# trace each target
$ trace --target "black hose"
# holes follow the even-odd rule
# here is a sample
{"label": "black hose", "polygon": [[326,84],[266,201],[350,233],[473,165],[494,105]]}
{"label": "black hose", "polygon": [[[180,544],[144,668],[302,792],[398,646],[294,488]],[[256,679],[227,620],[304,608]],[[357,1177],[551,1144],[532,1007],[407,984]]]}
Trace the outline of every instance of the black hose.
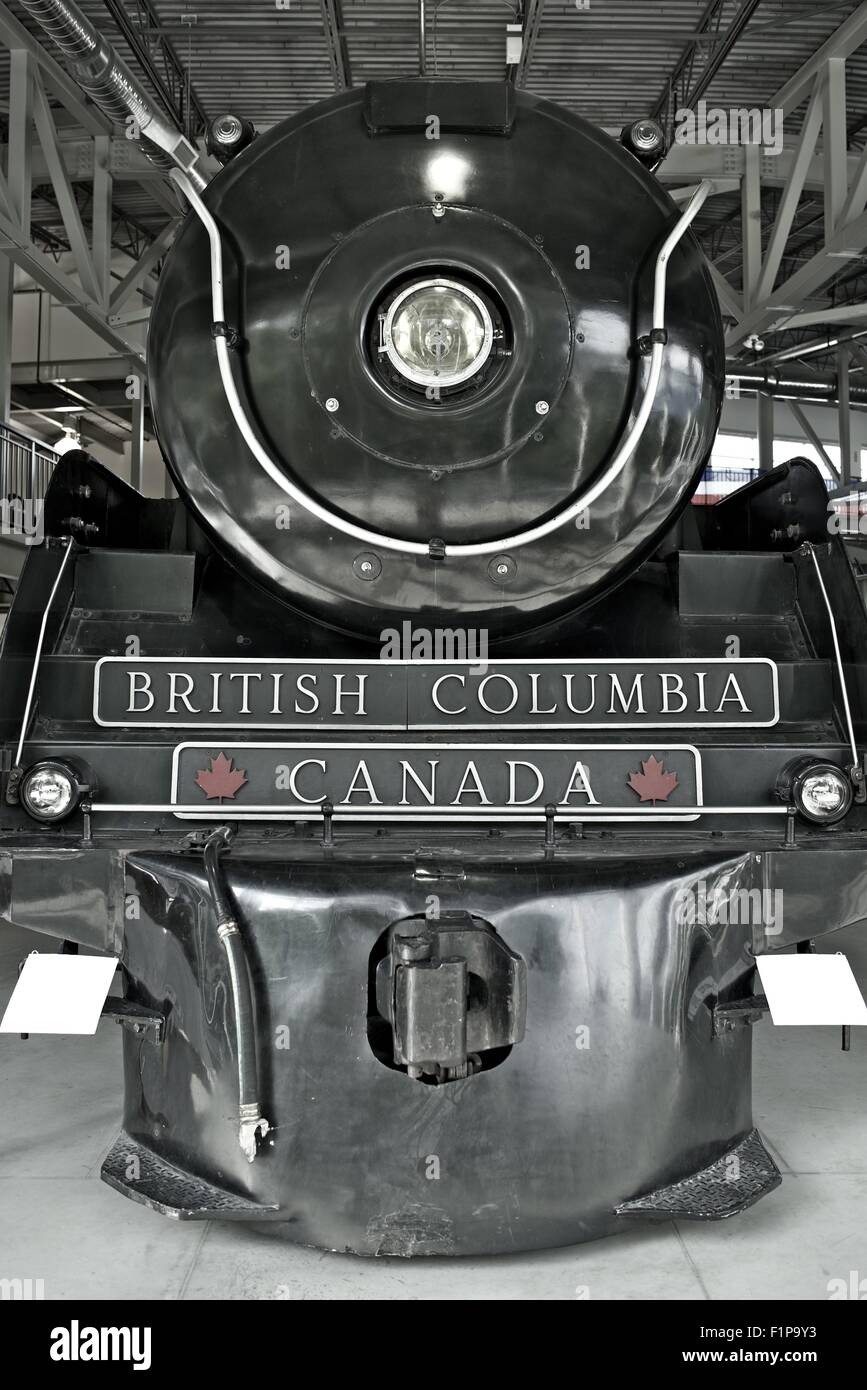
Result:
{"label": "black hose", "polygon": [[207,837],[203,852],[204,866],[217,923],[217,931],[227,953],[235,1017],[237,1063],[239,1086],[240,1142],[250,1162],[255,1158],[257,1135],[263,1137],[269,1130],[268,1122],[261,1116],[256,1048],[254,1002],[246,953],[237,918],[237,913],[222,864],[222,856],[231,843],[234,834],[228,826],[220,826]]}
{"label": "black hose", "polygon": [[235,910],[221,862],[221,855],[230,845],[234,834],[228,826],[220,826],[209,835],[204,844],[204,865],[218,925],[224,922],[236,922]]}

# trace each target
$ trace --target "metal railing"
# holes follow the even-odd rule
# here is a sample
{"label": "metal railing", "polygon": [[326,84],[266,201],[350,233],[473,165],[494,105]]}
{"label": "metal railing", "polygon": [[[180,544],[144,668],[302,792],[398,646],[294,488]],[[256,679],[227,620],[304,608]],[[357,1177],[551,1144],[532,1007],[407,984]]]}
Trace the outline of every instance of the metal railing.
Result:
{"label": "metal railing", "polygon": [[34,538],[49,480],[59,457],[53,448],[0,420],[0,529],[3,535],[30,540]]}

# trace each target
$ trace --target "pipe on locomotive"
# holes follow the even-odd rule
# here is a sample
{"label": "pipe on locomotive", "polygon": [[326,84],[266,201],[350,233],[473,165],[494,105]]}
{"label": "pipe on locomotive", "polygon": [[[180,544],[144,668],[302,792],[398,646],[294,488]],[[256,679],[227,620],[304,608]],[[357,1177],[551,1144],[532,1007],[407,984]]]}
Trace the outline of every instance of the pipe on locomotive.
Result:
{"label": "pipe on locomotive", "polygon": [[270,1128],[268,1120],[261,1114],[255,1036],[255,1012],[248,965],[244,946],[221,861],[233,838],[232,828],[224,825],[209,833],[204,845],[203,861],[217,923],[217,932],[227,954],[234,1009],[239,1090],[239,1144],[249,1162],[255,1161],[259,1139],[264,1139]]}
{"label": "pipe on locomotive", "polygon": [[[762,366],[744,365],[735,362],[727,364],[726,371],[727,380],[737,380],[742,388],[784,399],[802,400],[808,403],[833,403],[839,399],[839,380],[837,376],[817,376],[791,369],[780,371]],[[867,387],[853,382],[850,386],[850,404],[862,405],[867,404]]]}
{"label": "pipe on locomotive", "polygon": [[[649,375],[638,412],[624,441],[600,478],[548,521],[520,532],[490,541],[444,545],[445,556],[474,557],[496,554],[506,546],[511,550],[543,538],[578,516],[602,495],[625,468],[644,433],[657,393],[661,372],[665,334],[666,279],[669,259],[711,191],[712,182],[705,180],[699,185],[689,203],[659,249],[655,266]],[[408,541],[360,526],[324,507],[284,474],[259,441],[240,399],[232,370],[224,301],[222,239],[217,223],[188,177],[177,168],[169,175],[182,191],[208,233],[210,248],[213,325],[217,358],[225,397],[240,433],[259,465],[282,491],[318,519],[348,535],[367,544],[410,555],[431,556],[432,544]]]}
{"label": "pipe on locomotive", "polygon": [[110,120],[122,122],[132,115],[143,137],[142,145],[144,153],[156,166],[167,171],[176,168],[183,169],[197,187],[204,188],[208,180],[196,167],[199,151],[157,108],[111,45],[73,0],[21,0],[21,8],[36,21],[61,51],[73,76],[86,93]]}

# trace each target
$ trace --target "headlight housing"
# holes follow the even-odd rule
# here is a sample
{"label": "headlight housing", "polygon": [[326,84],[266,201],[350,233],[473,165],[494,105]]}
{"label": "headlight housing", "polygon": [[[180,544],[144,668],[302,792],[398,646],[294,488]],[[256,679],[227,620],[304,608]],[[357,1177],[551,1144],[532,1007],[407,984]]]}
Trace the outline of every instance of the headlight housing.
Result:
{"label": "headlight housing", "polygon": [[23,776],[19,790],[20,803],[31,817],[44,823],[57,823],[65,819],[76,810],[89,788],[79,771],[67,763],[57,760],[45,760],[30,767]]}
{"label": "headlight housing", "polygon": [[851,781],[845,770],[828,761],[805,758],[796,760],[783,771],[777,787],[778,795],[794,806],[803,818],[815,824],[835,824],[844,818],[852,806],[854,793]]}
{"label": "headlight housing", "polygon": [[463,383],[478,373],[490,357],[494,341],[494,327],[490,313],[482,298],[469,285],[441,277],[413,281],[393,299],[386,312],[383,329],[383,346],[389,360],[399,374],[415,386],[436,386],[447,389]]}

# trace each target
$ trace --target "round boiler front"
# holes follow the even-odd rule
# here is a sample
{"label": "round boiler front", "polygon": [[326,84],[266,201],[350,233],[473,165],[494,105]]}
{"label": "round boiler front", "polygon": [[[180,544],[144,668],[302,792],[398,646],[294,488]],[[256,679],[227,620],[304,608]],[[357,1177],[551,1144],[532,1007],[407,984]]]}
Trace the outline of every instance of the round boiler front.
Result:
{"label": "round boiler front", "polygon": [[[231,360],[244,407],[264,448],[285,476],[331,513],[370,531],[425,547],[419,556],[354,538],[290,498],[267,474],[244,443],[224,396],[212,334],[209,240],[196,216],[188,218],[162,274],[150,329],[151,392],[159,439],[177,484],[216,543],[251,576],[323,622],[370,636],[408,613],[487,627],[493,638],[539,625],[599,594],[636,565],[687,499],[713,443],[724,371],[719,311],[703,258],[689,235],[677,246],[669,266],[665,345],[659,390],[646,428],[628,465],[587,512],[542,539],[480,556],[439,555],[441,547],[506,539],[556,514],[603,474],[629,429],[647,382],[650,362],[637,343],[649,330],[656,254],[679,211],[638,161],[580,118],[520,92],[510,134],[443,128],[435,140],[423,126],[373,133],[365,120],[365,93],[356,90],[315,106],[270,131],[222,171],[203,195],[224,239],[227,321],[241,336]],[[375,554],[374,576],[356,563],[361,552]]]}

